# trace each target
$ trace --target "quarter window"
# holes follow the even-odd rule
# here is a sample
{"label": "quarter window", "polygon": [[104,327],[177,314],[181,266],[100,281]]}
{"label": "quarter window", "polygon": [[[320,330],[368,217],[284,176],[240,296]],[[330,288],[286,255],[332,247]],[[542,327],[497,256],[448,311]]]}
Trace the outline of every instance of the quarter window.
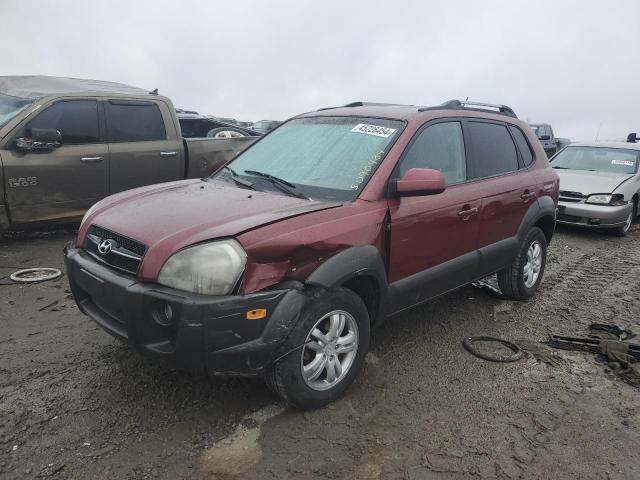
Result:
{"label": "quarter window", "polygon": [[49,107],[27,124],[26,131],[26,136],[30,135],[30,130],[34,128],[39,129],[49,129],[58,130],[61,134],[63,144],[81,144],[98,143],[100,139],[98,123],[98,116],[97,101],[93,100],[72,100],[57,102]]}
{"label": "quarter window", "polygon": [[166,140],[166,133],[164,124],[160,110],[156,104],[152,102],[122,102],[110,101],[107,108],[108,114],[108,133],[110,142],[129,142],[162,140]]}
{"label": "quarter window", "polygon": [[483,178],[501,174],[518,170],[518,162],[516,148],[509,133],[506,126],[498,124],[479,122],[468,122],[468,130],[472,151],[473,178]]}
{"label": "quarter window", "polygon": [[447,185],[457,184],[465,181],[467,177],[464,142],[461,125],[459,122],[442,122],[428,127],[420,133],[410,147],[400,166],[400,176],[412,168],[428,168],[442,171]]}
{"label": "quarter window", "polygon": [[527,167],[533,163],[533,154],[530,146],[524,135],[519,128],[513,127],[509,127],[514,139],[523,161],[524,166]]}

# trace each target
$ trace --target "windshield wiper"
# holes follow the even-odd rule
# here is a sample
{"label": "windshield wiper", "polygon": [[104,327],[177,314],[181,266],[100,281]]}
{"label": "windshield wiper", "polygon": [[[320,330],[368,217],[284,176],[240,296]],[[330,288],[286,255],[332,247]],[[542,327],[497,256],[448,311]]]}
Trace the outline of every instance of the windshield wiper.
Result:
{"label": "windshield wiper", "polygon": [[245,170],[245,173],[252,175],[257,176],[268,179],[275,186],[283,192],[295,197],[308,200],[309,198],[303,194],[292,190],[293,189],[297,188],[295,185],[285,180],[275,176],[266,173],[253,170]]}
{"label": "windshield wiper", "polygon": [[552,166],[553,169],[571,169],[567,167],[557,166]]}
{"label": "windshield wiper", "polygon": [[231,173],[232,177],[231,177],[233,181],[237,184],[251,189],[256,190],[256,189],[253,183],[249,181],[243,179],[239,177],[237,173],[234,170],[227,166],[226,165],[223,169],[223,170],[227,170]]}

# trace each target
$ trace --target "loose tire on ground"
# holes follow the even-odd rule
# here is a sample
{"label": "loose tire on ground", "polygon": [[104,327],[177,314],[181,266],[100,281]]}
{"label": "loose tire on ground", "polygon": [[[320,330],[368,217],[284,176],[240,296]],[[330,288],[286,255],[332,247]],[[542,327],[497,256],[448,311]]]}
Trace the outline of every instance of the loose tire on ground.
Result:
{"label": "loose tire on ground", "polygon": [[[370,320],[365,304],[353,291],[345,288],[337,288],[325,292],[308,304],[304,309],[298,323],[291,332],[283,347],[284,352],[290,352],[274,364],[266,374],[265,380],[270,389],[291,406],[301,409],[312,409],[321,407],[339,398],[347,389],[361,370],[369,347],[370,331]],[[315,326],[328,341],[327,346],[336,359],[342,359],[343,364],[348,365],[343,376],[335,376],[337,383],[333,384],[329,381],[329,371],[323,372],[327,385],[322,389],[322,374],[316,380],[303,377],[303,367],[326,353],[321,347],[324,342],[316,342],[317,337],[312,335]],[[337,323],[341,314],[344,318],[344,327],[340,335],[331,338],[329,327],[335,319]],[[345,353],[339,353],[354,343],[348,343],[349,332],[357,334],[356,348]],[[347,343],[341,344],[342,339]],[[309,384],[315,385],[313,389]]]}
{"label": "loose tire on ground", "polygon": [[[515,260],[510,266],[498,272],[497,276],[499,287],[504,294],[509,297],[516,300],[526,300],[532,297],[537,290],[543,277],[545,267],[547,250],[547,243],[545,235],[539,227],[532,227],[527,234],[522,242]],[[535,280],[532,284],[527,285],[524,277],[530,249],[537,242],[540,248],[540,262]]]}

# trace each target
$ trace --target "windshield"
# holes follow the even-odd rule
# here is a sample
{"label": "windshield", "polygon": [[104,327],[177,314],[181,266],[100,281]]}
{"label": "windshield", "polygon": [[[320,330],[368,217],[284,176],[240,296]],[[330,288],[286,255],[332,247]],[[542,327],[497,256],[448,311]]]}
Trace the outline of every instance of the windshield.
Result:
{"label": "windshield", "polygon": [[550,163],[553,168],[561,169],[582,170],[623,174],[632,174],[636,172],[638,160],[639,151],[619,148],[587,147],[570,146],[561,151]]}
{"label": "windshield", "polygon": [[4,126],[7,123],[14,117],[32,103],[31,99],[20,98],[0,93],[0,127]]}
{"label": "windshield", "polygon": [[224,170],[220,175],[229,176],[229,172],[256,183],[261,188],[268,183],[264,177],[259,177],[252,171],[270,175],[286,182],[295,188],[295,192],[309,198],[339,201],[346,201],[355,199],[386,154],[404,126],[404,122],[370,118],[336,117],[317,117],[291,120],[246,150],[227,166],[232,170]]}

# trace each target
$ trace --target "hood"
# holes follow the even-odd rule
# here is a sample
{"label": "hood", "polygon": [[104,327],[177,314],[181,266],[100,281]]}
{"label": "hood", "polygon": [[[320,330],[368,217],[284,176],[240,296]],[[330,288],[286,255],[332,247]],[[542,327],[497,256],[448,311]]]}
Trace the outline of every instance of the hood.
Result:
{"label": "hood", "polygon": [[569,170],[555,169],[560,179],[560,191],[578,192],[586,195],[598,193],[612,193],[624,182],[633,176],[633,174],[619,174],[615,173],[595,172],[580,170]]}
{"label": "hood", "polygon": [[340,204],[306,200],[288,196],[239,188],[220,181],[187,180],[133,190],[109,197],[98,204],[83,224],[78,236],[78,243],[82,245],[89,226],[94,224],[143,243],[148,247],[140,274],[148,267],[157,268],[158,263],[163,264],[168,256],[189,245],[204,241],[235,236],[258,227],[310,212],[336,207]]}

